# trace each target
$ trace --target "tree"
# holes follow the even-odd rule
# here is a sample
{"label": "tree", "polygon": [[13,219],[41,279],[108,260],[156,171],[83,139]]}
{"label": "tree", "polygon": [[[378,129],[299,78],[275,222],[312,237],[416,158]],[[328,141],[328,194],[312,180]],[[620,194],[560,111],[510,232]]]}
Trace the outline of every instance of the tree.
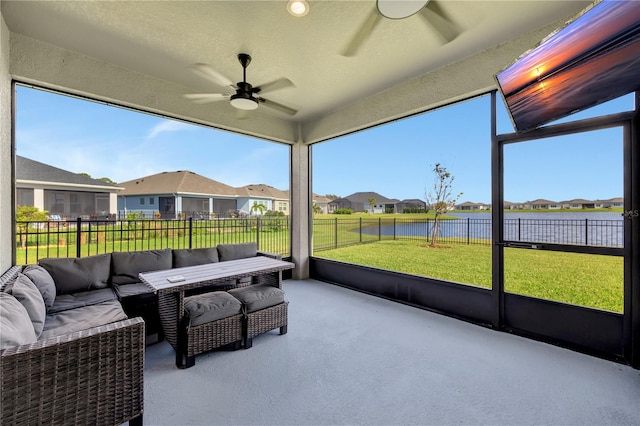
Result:
{"label": "tree", "polygon": [[373,197],[369,198],[368,197],[368,202],[370,206],[370,212],[373,213],[374,213],[374,208],[376,203],[376,199]]}
{"label": "tree", "polygon": [[266,208],[267,207],[263,204],[259,203],[256,201],[254,201],[254,202],[250,209],[250,213],[260,212],[259,213],[259,214],[263,214]]}
{"label": "tree", "polygon": [[434,224],[432,231],[432,236],[430,246],[433,247],[436,245],[439,230],[440,216],[455,206],[455,204],[462,194],[462,192],[453,197],[453,186],[454,176],[443,166],[439,163],[436,163],[433,170],[436,176],[434,182],[432,191],[425,191],[425,196],[427,204],[435,213]]}
{"label": "tree", "polygon": [[109,178],[107,177],[102,177],[97,180],[99,180],[103,181],[109,184],[116,184],[116,182],[115,182]]}
{"label": "tree", "polygon": [[24,233],[28,226],[28,222],[42,222],[48,220],[48,212],[39,210],[37,207],[31,206],[22,205],[17,207],[16,212],[16,220],[17,226],[20,232],[21,238],[21,247],[24,248],[26,247],[26,236]]}
{"label": "tree", "polygon": [[322,212],[322,208],[315,202],[314,201],[312,207],[313,213],[314,215]]}
{"label": "tree", "polygon": [[335,199],[339,199],[340,197],[338,195],[332,194],[326,194],[324,197],[328,199],[335,200]]}

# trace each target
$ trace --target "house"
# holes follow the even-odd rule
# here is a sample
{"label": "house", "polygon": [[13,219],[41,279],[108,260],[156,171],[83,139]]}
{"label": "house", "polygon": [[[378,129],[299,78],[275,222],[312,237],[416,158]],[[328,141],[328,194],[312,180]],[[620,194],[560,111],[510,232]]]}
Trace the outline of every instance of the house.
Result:
{"label": "house", "polygon": [[541,209],[560,209],[561,207],[560,203],[554,201],[543,199],[535,199],[537,200],[529,201],[525,202],[524,205],[526,209],[540,210]]}
{"label": "house", "polygon": [[[281,212],[285,215],[289,215],[289,197],[288,192],[280,190],[271,186],[263,184],[252,184],[236,188],[237,200],[237,209],[243,211],[253,214],[262,214],[267,211],[272,211]],[[263,211],[253,208],[255,203],[264,206]]]}
{"label": "house", "polygon": [[490,209],[490,205],[488,205],[484,203],[479,203],[468,201],[455,205],[455,209],[465,211],[473,211],[486,210]]}
{"label": "house", "polygon": [[177,171],[173,172],[164,172],[120,183],[123,189],[118,196],[118,211],[124,218],[130,212],[138,212],[149,218],[158,213],[160,217],[165,219],[178,218],[180,213],[184,213],[184,217],[203,218],[209,218],[213,215],[225,215],[230,211],[236,211],[238,198],[236,188],[202,176],[190,171]]}
{"label": "house", "polygon": [[328,206],[329,204],[332,200],[328,198],[314,193],[312,198],[312,202],[319,208],[319,213],[326,214],[328,213]]}
{"label": "house", "polygon": [[65,170],[20,156],[16,156],[16,205],[34,206],[55,216],[62,219],[74,219],[80,217],[84,219],[99,218],[104,218],[117,213],[117,193],[123,189],[121,185],[116,185]]}
{"label": "house", "polygon": [[595,202],[591,200],[581,199],[571,199],[573,200],[563,201],[560,202],[561,208],[566,209],[578,209],[595,208]]}
{"label": "house", "polygon": [[396,205],[396,213],[402,213],[425,212],[427,208],[425,201],[418,199],[406,199],[399,201]]}
{"label": "house", "polygon": [[602,204],[604,208],[623,208],[624,206],[624,198],[622,197],[617,197],[606,200],[602,200]]}
{"label": "house", "polygon": [[[347,208],[357,212],[380,213],[391,213],[395,212],[397,200],[389,199],[375,192],[357,192],[348,196],[334,200],[329,203],[328,212],[332,213],[339,208]],[[375,204],[371,205],[370,201],[375,200]]]}

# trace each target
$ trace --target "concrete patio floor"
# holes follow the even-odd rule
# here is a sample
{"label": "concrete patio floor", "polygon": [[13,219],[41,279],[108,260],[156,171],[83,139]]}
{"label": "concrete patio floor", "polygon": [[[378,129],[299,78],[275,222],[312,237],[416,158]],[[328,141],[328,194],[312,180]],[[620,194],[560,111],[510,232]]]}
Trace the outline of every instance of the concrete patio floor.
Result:
{"label": "concrete patio floor", "polygon": [[281,337],[276,330],[256,337],[250,350],[210,352],[196,357],[196,366],[182,371],[175,367],[175,353],[167,341],[148,346],[146,351],[144,420],[147,425],[472,425],[640,425],[640,370],[539,342],[488,329],[433,313],[313,280],[286,280],[284,286],[289,302],[289,333]]}

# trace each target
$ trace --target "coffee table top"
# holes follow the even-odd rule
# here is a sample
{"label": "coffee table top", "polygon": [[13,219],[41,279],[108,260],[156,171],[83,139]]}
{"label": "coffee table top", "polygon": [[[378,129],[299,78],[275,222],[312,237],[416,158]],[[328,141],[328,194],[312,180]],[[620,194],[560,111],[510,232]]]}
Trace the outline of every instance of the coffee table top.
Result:
{"label": "coffee table top", "polygon": [[227,261],[151,272],[140,273],[139,277],[142,282],[154,291],[161,293],[167,293],[220,283],[235,279],[291,269],[295,267],[294,263],[275,259],[264,256],[258,256],[247,258]]}

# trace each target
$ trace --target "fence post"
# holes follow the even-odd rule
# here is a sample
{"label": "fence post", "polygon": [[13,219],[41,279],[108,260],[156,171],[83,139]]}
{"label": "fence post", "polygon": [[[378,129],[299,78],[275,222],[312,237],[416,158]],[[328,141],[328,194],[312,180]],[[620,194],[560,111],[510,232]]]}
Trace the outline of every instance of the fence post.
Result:
{"label": "fence post", "polygon": [[192,217],[189,217],[188,222],[188,246],[190,250],[192,247],[192,230],[193,232],[192,223]]}
{"label": "fence post", "polygon": [[76,222],[76,257],[81,257],[81,235],[82,231],[81,227],[82,225],[82,221],[81,217],[77,217]]}
{"label": "fence post", "polygon": [[521,241],[521,218],[518,218],[518,241]]}
{"label": "fence post", "polygon": [[337,216],[334,220],[334,248],[338,248],[338,219]]}
{"label": "fence post", "polygon": [[585,218],[585,245],[588,245],[588,218]]}
{"label": "fence post", "polygon": [[360,217],[359,220],[359,242],[362,243],[362,217]]}
{"label": "fence post", "polygon": [[256,218],[256,242],[258,249],[259,251],[260,249],[260,232],[261,222],[259,214]]}
{"label": "fence post", "polygon": [[393,222],[393,239],[395,240],[397,239],[396,234],[397,236],[396,229],[396,224],[397,218],[394,217]]}
{"label": "fence post", "polygon": [[467,245],[470,245],[470,219],[468,216],[467,221]]}
{"label": "fence post", "polygon": [[381,239],[381,217],[379,217],[379,242]]}

